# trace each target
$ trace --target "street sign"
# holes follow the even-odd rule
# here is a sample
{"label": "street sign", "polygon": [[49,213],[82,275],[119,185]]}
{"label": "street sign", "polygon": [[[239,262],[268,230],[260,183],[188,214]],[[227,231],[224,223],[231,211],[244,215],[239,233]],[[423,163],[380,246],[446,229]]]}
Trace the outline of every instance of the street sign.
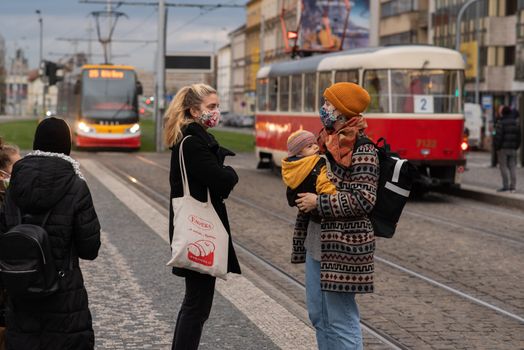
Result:
{"label": "street sign", "polygon": [[179,72],[193,72],[208,73],[213,72],[214,68],[214,55],[210,53],[193,53],[188,52],[184,53],[179,53],[167,54],[165,57],[165,69],[167,70]]}
{"label": "street sign", "polygon": [[493,97],[490,95],[484,95],[481,100],[483,109],[486,110],[492,109],[493,103]]}

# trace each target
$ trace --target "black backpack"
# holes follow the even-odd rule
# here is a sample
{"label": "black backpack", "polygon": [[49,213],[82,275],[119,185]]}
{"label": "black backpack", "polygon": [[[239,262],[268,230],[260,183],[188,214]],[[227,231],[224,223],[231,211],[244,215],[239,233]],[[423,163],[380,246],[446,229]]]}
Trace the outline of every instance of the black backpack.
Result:
{"label": "black backpack", "polygon": [[[394,235],[397,224],[405,205],[409,198],[410,192],[417,173],[415,168],[409,161],[402,159],[395,153],[390,150],[390,147],[383,138],[379,139],[376,144],[364,136],[360,136],[355,143],[355,148],[365,144],[373,144],[377,150],[379,159],[379,179],[377,191],[377,198],[374,208],[369,217],[374,229],[375,236],[381,237],[390,238]],[[383,142],[382,146],[379,145]]]}
{"label": "black backpack", "polygon": [[[50,214],[50,211],[46,213],[41,225],[27,224],[22,223],[22,216],[20,211],[17,207],[19,220],[19,224],[13,227],[6,232],[0,235],[0,282],[2,287],[5,288],[10,296],[25,297],[41,297],[49,295],[57,291],[59,279],[65,275],[65,269],[58,271],[53,258],[48,234],[44,227]],[[68,266],[69,262],[63,266]]]}

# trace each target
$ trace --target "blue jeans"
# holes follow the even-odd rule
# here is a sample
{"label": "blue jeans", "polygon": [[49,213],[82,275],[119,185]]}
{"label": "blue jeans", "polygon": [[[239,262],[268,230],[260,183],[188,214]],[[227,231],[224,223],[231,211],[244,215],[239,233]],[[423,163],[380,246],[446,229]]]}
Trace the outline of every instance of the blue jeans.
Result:
{"label": "blue jeans", "polygon": [[306,300],[309,317],[316,331],[317,344],[319,350],[362,350],[363,346],[359,312],[354,293],[325,292],[321,290],[320,277],[320,262],[315,260],[308,254],[306,256]]}

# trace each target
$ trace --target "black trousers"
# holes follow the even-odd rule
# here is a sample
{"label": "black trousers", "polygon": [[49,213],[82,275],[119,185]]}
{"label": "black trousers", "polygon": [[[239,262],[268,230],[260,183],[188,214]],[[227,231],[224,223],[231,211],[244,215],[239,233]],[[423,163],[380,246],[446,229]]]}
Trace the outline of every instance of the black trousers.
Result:
{"label": "black trousers", "polygon": [[199,344],[204,324],[208,318],[211,310],[213,300],[216,278],[209,275],[195,273],[185,277],[185,282],[186,286],[185,295],[177,319],[172,347],[172,350],[194,350],[198,349]]}

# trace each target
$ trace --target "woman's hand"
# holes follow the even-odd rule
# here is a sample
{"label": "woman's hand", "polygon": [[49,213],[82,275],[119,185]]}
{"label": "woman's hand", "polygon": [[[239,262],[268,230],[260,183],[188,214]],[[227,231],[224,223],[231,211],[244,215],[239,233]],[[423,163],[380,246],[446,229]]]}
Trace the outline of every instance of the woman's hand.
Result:
{"label": "woman's hand", "polygon": [[316,209],[317,203],[317,195],[312,193],[299,193],[298,196],[299,197],[296,201],[298,209],[306,213]]}

